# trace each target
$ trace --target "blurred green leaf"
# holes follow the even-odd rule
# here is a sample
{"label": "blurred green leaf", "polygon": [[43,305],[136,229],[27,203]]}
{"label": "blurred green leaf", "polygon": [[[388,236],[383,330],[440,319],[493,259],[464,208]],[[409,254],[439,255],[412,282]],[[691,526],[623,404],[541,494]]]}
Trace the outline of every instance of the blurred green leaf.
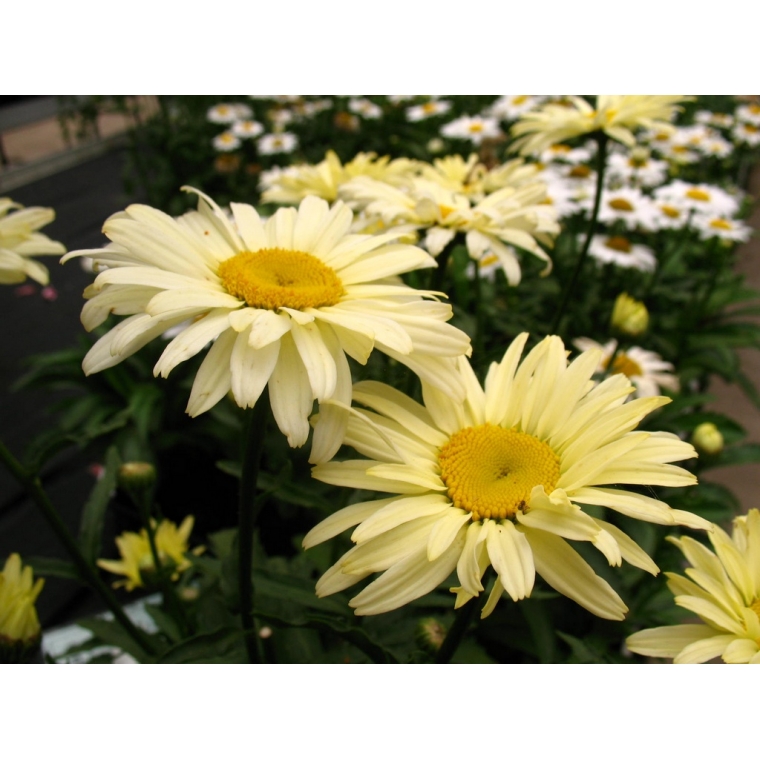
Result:
{"label": "blurred green leaf", "polygon": [[118,452],[112,445],[106,452],[104,474],[94,486],[82,512],[79,533],[79,543],[83,554],[90,563],[94,563],[101,553],[102,543],[102,535],[106,511],[112,494],[116,487],[117,472],[121,462]]}

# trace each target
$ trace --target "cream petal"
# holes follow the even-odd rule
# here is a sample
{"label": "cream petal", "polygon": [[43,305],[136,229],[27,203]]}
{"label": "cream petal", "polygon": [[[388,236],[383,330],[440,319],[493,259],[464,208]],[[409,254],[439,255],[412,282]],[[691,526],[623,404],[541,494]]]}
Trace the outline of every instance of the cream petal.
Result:
{"label": "cream petal", "polygon": [[249,333],[245,331],[238,334],[230,359],[231,389],[237,404],[244,409],[253,407],[259,399],[271,376],[277,363],[281,344],[274,342],[261,349],[251,348],[248,343]]}
{"label": "cream petal", "polygon": [[306,370],[290,335],[286,334],[281,338],[279,358],[269,381],[269,393],[272,411],[276,422],[281,432],[287,437],[289,445],[293,448],[302,446],[307,440],[309,433],[308,417],[312,410],[314,398]]}
{"label": "cream petal", "polygon": [[757,654],[760,649],[755,641],[748,639],[734,639],[726,648],[722,653],[722,657],[725,662],[729,664],[734,664],[747,663]]}
{"label": "cream petal", "polygon": [[547,583],[559,592],[567,596],[592,613],[605,619],[618,620],[624,619],[627,608],[621,599],[608,583],[598,576],[574,549],[561,538],[542,531],[527,531],[526,536],[532,549],[536,570]]}
{"label": "cream petal", "polygon": [[308,532],[301,543],[304,549],[308,549],[338,535],[349,528],[365,522],[378,512],[398,501],[398,497],[394,496],[388,498],[370,501],[359,502],[339,510],[322,521]]}
{"label": "cream petal", "polygon": [[467,524],[471,522],[471,513],[452,507],[441,515],[430,531],[427,544],[427,557],[429,561],[434,562],[445,552]]}
{"label": "cream petal", "polygon": [[[307,373],[313,398],[321,402],[334,394],[337,381],[337,371],[334,359],[327,347],[318,326],[314,322],[301,326],[293,321],[290,332]],[[347,402],[350,403],[350,393]]]}
{"label": "cream petal", "polygon": [[477,596],[483,589],[481,578],[488,564],[488,553],[484,550],[488,532],[480,522],[471,522],[467,529],[465,543],[457,564],[457,573],[462,589],[467,592],[470,598]]}
{"label": "cream petal", "polygon": [[424,494],[405,498],[397,497],[386,500],[387,504],[363,521],[356,529],[350,538],[356,543],[363,543],[402,524],[419,518],[439,514],[451,508],[451,501],[444,494]]}
{"label": "cream petal", "polygon": [[249,345],[255,349],[261,349],[273,342],[277,341],[291,329],[291,322],[288,317],[269,310],[258,310],[248,309],[243,311],[249,311],[253,312],[249,341]]}
{"label": "cream petal", "polygon": [[706,662],[723,654],[724,651],[735,638],[733,635],[719,635],[714,637],[699,640],[688,645],[674,658],[674,664],[697,664]]}
{"label": "cream petal", "polygon": [[332,462],[318,465],[312,469],[312,477],[322,482],[334,485],[338,485],[350,488],[370,490],[400,494],[420,494],[425,493],[430,489],[393,478],[383,478],[367,474],[367,470],[374,464],[371,460],[350,460],[343,462]]}
{"label": "cream petal", "polygon": [[531,550],[524,534],[518,531],[510,521],[495,522],[490,520],[485,522],[485,528],[488,532],[486,541],[487,545],[488,555],[502,585],[513,601],[517,601],[530,595],[535,579],[535,569]]}
{"label": "cream petal", "polygon": [[230,203],[230,208],[233,214],[238,231],[245,245],[246,250],[253,252],[267,247],[264,226],[258,213],[255,208],[247,204],[235,203]]}
{"label": "cream petal", "polygon": [[488,599],[481,612],[481,619],[484,619],[489,616],[494,610],[498,602],[501,598],[504,592],[504,588],[497,576],[494,582],[492,589],[489,595]]}
{"label": "cream petal", "polygon": [[610,523],[594,517],[595,522],[614,538],[618,545],[623,559],[634,566],[646,571],[655,576],[659,574],[659,569],[652,559],[645,553],[643,549],[621,530]]}
{"label": "cream petal", "polygon": [[674,658],[687,646],[696,642],[714,635],[715,630],[709,626],[702,624],[686,624],[680,625],[666,626],[643,630],[633,634],[627,638],[626,645],[632,652],[642,655],[652,657]]}
{"label": "cream petal", "polygon": [[230,357],[237,335],[232,329],[222,333],[217,339],[207,354],[196,375],[192,388],[186,411],[191,417],[195,417],[213,407],[230,389],[231,380],[230,371]]}
{"label": "cream petal", "polygon": [[663,502],[637,493],[616,489],[596,488],[581,488],[572,492],[572,500],[581,503],[608,507],[635,519],[665,525],[675,525],[675,519],[672,510]]}
{"label": "cream petal", "polygon": [[512,342],[500,362],[491,364],[485,382],[485,421],[498,425],[502,424],[508,407],[514,375],[528,337],[528,333],[520,333]]}
{"label": "cream petal", "polygon": [[703,619],[724,631],[730,632],[734,635],[741,635],[743,632],[743,626],[737,620],[730,616],[715,603],[709,600],[697,598],[689,596],[677,596],[675,599],[675,604],[691,611],[698,615]]}

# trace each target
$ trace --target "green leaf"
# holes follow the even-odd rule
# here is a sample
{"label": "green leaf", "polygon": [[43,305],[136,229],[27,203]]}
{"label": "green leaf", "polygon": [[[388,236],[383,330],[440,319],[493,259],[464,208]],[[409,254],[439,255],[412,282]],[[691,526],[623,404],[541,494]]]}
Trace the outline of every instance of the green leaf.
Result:
{"label": "green leaf", "polygon": [[[131,655],[139,662],[148,663],[153,661],[153,657],[144,651],[140,645],[136,643],[120,624],[113,620],[98,618],[91,618],[78,622],[78,625],[90,631],[99,639],[105,643],[119,648]],[[158,643],[158,638],[153,635],[152,639]]]}
{"label": "green leaf", "polygon": [[152,425],[159,416],[157,409],[163,398],[160,388],[153,384],[142,384],[135,387],[129,401],[128,411],[142,440],[147,441]]}
{"label": "green leaf", "polygon": [[752,443],[726,448],[717,456],[712,459],[705,459],[703,464],[716,467],[747,464],[760,462],[760,444]]}
{"label": "green leaf", "polygon": [[[344,603],[331,597],[320,598],[316,596],[313,580],[260,568],[253,570],[254,599],[261,596],[266,596],[278,602],[291,602],[301,607],[316,610],[323,613],[336,614],[342,617],[351,617],[350,612]],[[254,614],[258,615],[260,610],[260,604],[255,601]]]}
{"label": "green leaf", "polygon": [[243,631],[235,628],[222,628],[210,633],[199,634],[178,644],[162,654],[155,662],[162,664],[175,664],[186,663],[209,664],[243,664],[247,662],[247,656],[243,641]]}
{"label": "green leaf", "polygon": [[557,631],[557,635],[570,646],[574,662],[581,663],[590,663],[597,664],[604,663],[605,659],[579,639],[563,632]]}
{"label": "green leaf", "polygon": [[389,650],[373,639],[362,629],[351,623],[325,615],[306,614],[295,619],[291,619],[257,610],[256,616],[275,626],[294,627],[306,627],[322,632],[331,632],[348,642],[364,653],[375,663],[392,664],[398,663],[396,656]]}
{"label": "green leaf", "polygon": [[169,615],[159,606],[149,604],[145,604],[144,609],[162,633],[173,643],[181,641],[182,635],[178,626],[174,619]]}
{"label": "green leaf", "polygon": [[74,580],[84,583],[79,574],[76,567],[73,563],[55,558],[39,557],[26,557],[25,562],[33,568],[35,576],[48,577],[55,577],[70,580]]}
{"label": "green leaf", "polygon": [[79,535],[79,543],[85,557],[89,562],[94,563],[100,554],[103,528],[106,510],[110,501],[111,494],[116,486],[117,470],[121,463],[118,451],[112,445],[106,452],[105,470],[103,475],[93,488],[89,498],[85,504],[82,512]]}
{"label": "green leaf", "polygon": [[535,649],[535,654],[541,663],[551,663],[555,661],[556,655],[554,628],[547,606],[541,602],[533,599],[526,599],[518,606],[530,628]]}

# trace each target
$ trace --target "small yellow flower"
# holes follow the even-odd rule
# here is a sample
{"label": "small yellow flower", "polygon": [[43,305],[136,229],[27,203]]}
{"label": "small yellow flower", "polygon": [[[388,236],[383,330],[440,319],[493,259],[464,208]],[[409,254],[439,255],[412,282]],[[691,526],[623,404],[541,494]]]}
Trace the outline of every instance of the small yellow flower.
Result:
{"label": "small yellow flower", "polygon": [[706,422],[697,426],[694,431],[692,438],[693,445],[702,453],[713,455],[720,453],[723,449],[724,444],[724,440],[720,430],[712,423]]}
{"label": "small yellow flower", "polygon": [[685,570],[686,577],[668,572],[668,586],[675,597],[675,604],[699,616],[703,623],[666,626],[639,631],[625,641],[631,651],[650,657],[674,658],[675,664],[702,663],[719,656],[727,663],[743,663],[760,664],[760,510],[752,508],[747,515],[735,518],[732,537],[715,524],[709,536],[714,552],[689,537],[668,539],[681,550],[691,566]]}
{"label": "small yellow flower", "polygon": [[0,644],[21,642],[26,645],[35,643],[40,639],[41,630],[35,606],[35,602],[44,585],[44,579],[34,581],[32,568],[28,566],[22,569],[21,557],[15,553],[9,556],[0,575]]}
{"label": "small yellow flower", "polygon": [[611,324],[614,329],[623,334],[634,337],[641,335],[647,330],[649,318],[648,310],[643,303],[632,298],[626,293],[621,293],[617,298],[613,310]]}
{"label": "small yellow flower", "polygon": [[[123,586],[129,591],[147,585],[151,580],[146,577],[156,572],[147,531],[143,528],[139,533],[125,532],[115,539],[121,556],[121,560],[98,560],[98,566],[112,573],[125,576],[125,580],[119,581],[113,584],[115,588]],[[188,569],[192,564],[188,556],[188,540],[194,524],[194,516],[187,516],[178,529],[175,523],[163,519],[156,529],[155,537],[156,547],[162,566],[172,569],[171,579],[177,581],[181,573]],[[192,551],[197,555],[203,551],[203,547],[198,547]]]}

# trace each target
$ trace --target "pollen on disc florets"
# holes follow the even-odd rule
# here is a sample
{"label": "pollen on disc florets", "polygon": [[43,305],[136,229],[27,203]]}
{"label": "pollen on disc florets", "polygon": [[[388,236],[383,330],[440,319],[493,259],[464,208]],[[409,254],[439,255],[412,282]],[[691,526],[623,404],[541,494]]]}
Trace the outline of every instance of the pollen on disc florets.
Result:
{"label": "pollen on disc florets", "polygon": [[551,494],[560,475],[560,460],[549,445],[526,433],[487,424],[466,428],[454,434],[440,450],[439,459],[442,479],[455,506],[471,512],[473,520],[492,519],[512,519],[519,510],[527,511],[532,489],[542,484],[546,492]]}
{"label": "pollen on disc florets", "polygon": [[254,251],[243,251],[222,262],[219,266],[218,273],[223,285],[229,293],[244,300],[250,307],[274,310],[283,307],[299,310],[335,305],[344,293],[342,282],[334,271],[314,256],[308,253],[277,248]]}

